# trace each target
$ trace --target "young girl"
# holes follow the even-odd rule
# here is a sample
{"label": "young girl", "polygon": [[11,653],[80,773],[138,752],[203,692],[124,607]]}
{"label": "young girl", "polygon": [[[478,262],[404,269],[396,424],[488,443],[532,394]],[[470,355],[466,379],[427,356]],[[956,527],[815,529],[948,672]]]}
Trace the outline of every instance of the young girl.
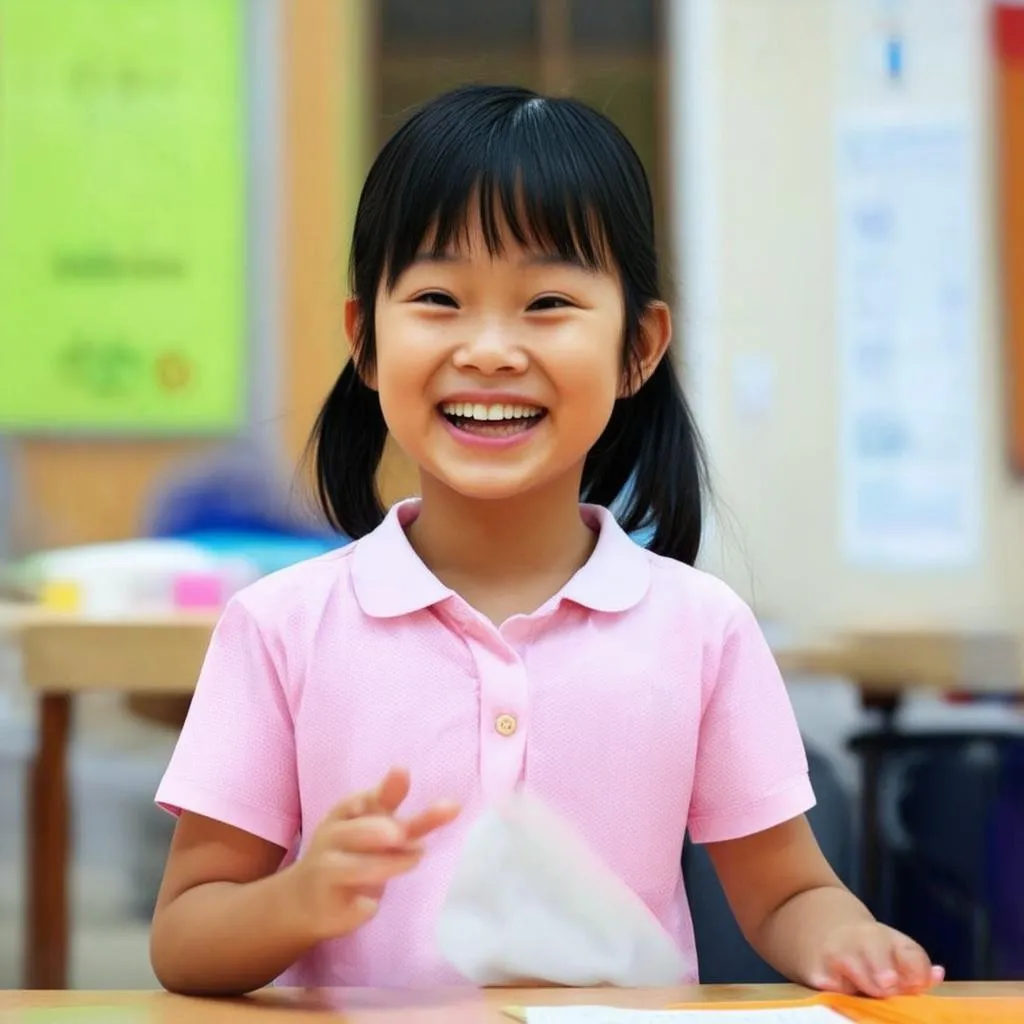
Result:
{"label": "young girl", "polygon": [[[216,629],[184,729],[156,799],[179,817],[152,929],[152,964],[165,987],[189,993],[243,993],[274,981],[303,986],[419,986],[460,981],[437,953],[435,923],[467,829],[485,806],[524,786],[567,819],[663,924],[697,976],[693,936],[679,863],[684,831],[707,845],[744,934],[767,961],[798,983],[877,996],[927,989],[940,975],[919,945],[876,922],[829,870],[802,815],[813,803],[801,741],[782,681],[751,612],[723,583],[693,568],[700,541],[702,476],[698,440],[668,355],[672,319],[659,293],[650,190],[639,160],[622,134],[602,115],[571,99],[547,99],[520,88],[466,87],[427,104],[386,144],[368,176],[357,211],[346,327],[354,351],[323,407],[314,437],[319,493],[328,516],[355,544],[263,579],[231,601]],[[388,432],[421,469],[421,498],[383,511],[374,482]],[[647,529],[649,551],[626,535]]]}

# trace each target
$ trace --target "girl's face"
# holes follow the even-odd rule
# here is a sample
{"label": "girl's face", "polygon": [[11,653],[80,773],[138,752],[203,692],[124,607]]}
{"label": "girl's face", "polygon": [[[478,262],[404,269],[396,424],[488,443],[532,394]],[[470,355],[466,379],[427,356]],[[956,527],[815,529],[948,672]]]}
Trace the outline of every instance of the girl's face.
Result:
{"label": "girl's face", "polygon": [[[585,457],[608,423],[616,398],[625,394],[622,356],[624,305],[621,283],[613,271],[596,271],[522,247],[507,235],[500,255],[489,254],[479,225],[470,225],[465,244],[437,259],[427,251],[402,273],[391,292],[382,286],[376,302],[376,376],[370,383],[378,390],[384,417],[395,440],[428,476],[467,498],[502,499],[524,493],[573,474],[578,485]],[[653,371],[670,338],[668,309],[658,303],[644,318],[644,365]],[[350,304],[347,320],[352,335],[359,311]]]}

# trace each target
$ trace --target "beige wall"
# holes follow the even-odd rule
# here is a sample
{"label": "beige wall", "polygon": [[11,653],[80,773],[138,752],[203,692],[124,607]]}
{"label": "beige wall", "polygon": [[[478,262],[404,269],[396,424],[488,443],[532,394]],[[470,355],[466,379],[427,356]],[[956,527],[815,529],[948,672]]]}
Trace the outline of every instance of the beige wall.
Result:
{"label": "beige wall", "polygon": [[[910,60],[919,62],[903,105],[936,113],[966,110],[978,159],[979,299],[976,333],[981,368],[979,396],[984,488],[982,549],[975,565],[956,571],[880,572],[845,565],[839,536],[836,303],[833,144],[837,103],[879,103],[858,73],[865,51],[855,42],[879,7],[873,0],[681,0],[681,7],[701,8],[710,31],[713,81],[704,98],[712,112],[693,113],[681,128],[685,141],[697,119],[712,154],[703,174],[715,178],[702,194],[715,210],[689,208],[698,236],[685,245],[684,273],[704,257],[714,266],[697,266],[696,275],[703,283],[693,303],[682,310],[683,334],[692,319],[696,339],[685,354],[703,386],[698,404],[708,434],[723,512],[707,561],[757,604],[760,613],[808,629],[896,623],[1003,623],[1024,608],[1018,569],[1024,560],[1021,497],[1004,470],[999,332],[992,218],[987,5],[973,0],[904,0]],[[774,393],[767,413],[747,419],[737,409],[732,376],[737,362],[753,356],[774,369]],[[685,120],[682,96],[676,109]]]}

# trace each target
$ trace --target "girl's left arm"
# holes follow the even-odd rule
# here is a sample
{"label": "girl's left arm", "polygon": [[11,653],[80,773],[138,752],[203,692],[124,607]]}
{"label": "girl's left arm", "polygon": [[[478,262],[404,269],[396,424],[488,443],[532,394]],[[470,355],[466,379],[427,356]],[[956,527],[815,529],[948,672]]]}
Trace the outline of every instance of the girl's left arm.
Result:
{"label": "girl's left arm", "polygon": [[707,843],[708,852],[741,930],[756,952],[780,973],[794,981],[814,988],[880,997],[923,991],[942,979],[941,968],[933,968],[925,951],[915,941],[877,922],[862,903],[842,883],[824,857],[804,815],[743,838]]}

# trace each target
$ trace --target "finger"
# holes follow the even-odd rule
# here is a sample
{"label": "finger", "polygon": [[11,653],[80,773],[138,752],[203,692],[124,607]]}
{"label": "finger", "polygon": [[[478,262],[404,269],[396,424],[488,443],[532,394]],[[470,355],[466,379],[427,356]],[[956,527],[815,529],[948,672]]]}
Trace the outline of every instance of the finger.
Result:
{"label": "finger", "polygon": [[859,996],[863,994],[861,986],[845,974],[840,972],[837,978],[836,987],[835,991],[841,994],[851,996]]}
{"label": "finger", "polygon": [[851,994],[862,994],[878,998],[884,997],[887,993],[882,990],[875,981],[872,971],[867,961],[859,954],[847,953],[839,956],[830,966],[830,973],[838,977],[841,984],[845,984],[845,990]]}
{"label": "finger", "polygon": [[359,895],[367,897],[371,899],[379,901],[382,897],[386,887],[384,883],[375,883],[377,884],[354,887],[353,891]]}
{"label": "finger", "polygon": [[407,837],[411,840],[419,840],[434,831],[450,823],[458,817],[461,809],[456,803],[449,801],[443,801],[435,804],[420,814],[407,819],[404,824]]}
{"label": "finger", "polygon": [[420,854],[390,853],[359,853],[346,852],[337,854],[333,862],[333,879],[335,884],[346,889],[358,889],[362,891],[367,887],[380,886],[394,878],[409,872],[420,863],[421,858]]}
{"label": "finger", "polygon": [[821,991],[847,995],[855,995],[858,991],[854,983],[843,975],[838,969],[830,968],[810,979],[811,987]]}
{"label": "finger", "polygon": [[917,944],[910,941],[901,941],[894,949],[894,959],[899,978],[899,990],[908,993],[919,993],[931,986],[931,963],[924,949]]}
{"label": "finger", "polygon": [[408,793],[409,783],[408,773],[400,769],[392,769],[375,789],[350,795],[338,803],[327,816],[347,820],[368,815],[392,815]]}
{"label": "finger", "polygon": [[841,957],[826,951],[822,969],[811,980],[812,987],[825,991],[851,995],[856,993],[856,988],[851,980],[847,978],[842,968]]}
{"label": "finger", "polygon": [[328,832],[326,837],[330,846],[339,851],[352,852],[374,852],[419,853],[419,845],[411,841],[403,824],[390,817],[384,816],[365,816],[335,823]]}
{"label": "finger", "polygon": [[387,774],[378,787],[374,794],[377,811],[384,814],[394,814],[408,795],[410,788],[410,778],[408,772],[403,769],[392,769]]}
{"label": "finger", "polygon": [[361,792],[347,797],[337,804],[326,817],[341,820],[349,820],[361,817],[375,812],[376,806],[376,792]]}
{"label": "finger", "polygon": [[348,909],[350,921],[349,926],[352,930],[366,923],[375,916],[379,908],[379,898],[366,894],[359,894],[352,901]]}
{"label": "finger", "polygon": [[[895,945],[885,937],[880,940],[864,946],[860,952],[860,958],[869,979],[874,988],[873,992],[867,993],[881,997],[893,996],[900,991],[900,975],[895,955]],[[882,932],[882,936],[888,936],[887,932]]]}
{"label": "finger", "polygon": [[942,984],[944,981],[946,976],[945,967],[938,965],[933,965],[930,970],[930,976],[929,980],[930,986],[934,986]]}
{"label": "finger", "polygon": [[842,979],[830,970],[827,969],[819,973],[812,975],[809,980],[810,987],[825,992],[842,993],[846,992]]}

